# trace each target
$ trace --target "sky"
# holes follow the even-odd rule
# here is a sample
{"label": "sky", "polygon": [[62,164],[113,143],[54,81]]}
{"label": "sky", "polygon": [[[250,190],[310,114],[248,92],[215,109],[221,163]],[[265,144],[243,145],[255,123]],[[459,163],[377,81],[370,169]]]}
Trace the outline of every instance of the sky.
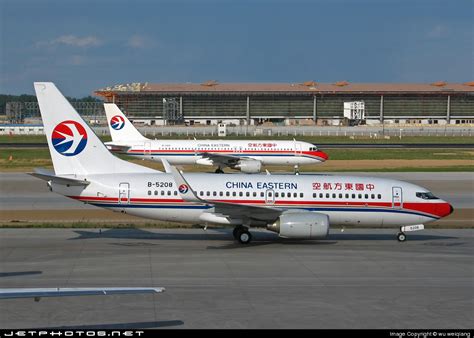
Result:
{"label": "sky", "polygon": [[309,81],[328,83],[344,80],[351,82],[429,83],[434,81],[463,82],[474,80],[474,1],[470,0],[305,0],[181,0],[167,1],[137,0],[133,1],[115,0],[0,0],[0,94],[34,94],[33,81],[53,81],[66,95],[76,97],[92,95],[94,90],[115,84],[137,82],[162,83],[201,83],[211,79],[220,82],[298,83]]}

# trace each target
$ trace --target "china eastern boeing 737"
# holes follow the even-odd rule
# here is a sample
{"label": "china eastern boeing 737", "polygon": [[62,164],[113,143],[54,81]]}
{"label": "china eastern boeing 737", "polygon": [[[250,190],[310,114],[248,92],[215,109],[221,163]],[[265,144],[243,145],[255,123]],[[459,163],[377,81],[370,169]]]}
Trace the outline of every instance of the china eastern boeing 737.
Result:
{"label": "china eastern boeing 737", "polygon": [[450,204],[436,197],[425,188],[402,181],[380,178],[333,175],[263,175],[192,173],[184,174],[164,160],[165,173],[122,160],[110,153],[104,145],[59,91],[53,83],[34,83],[50,152],[55,172],[40,171],[32,174],[47,181],[52,191],[82,202],[112,210],[146,218],[169,221],[227,225],[234,226],[234,238],[242,243],[249,243],[252,238],[249,227],[265,227],[285,238],[306,239],[321,239],[326,237],[331,226],[342,225],[388,227],[399,227],[398,240],[405,241],[405,232],[423,229],[423,223],[431,222],[448,215],[454,210]]}
{"label": "china eastern boeing 737", "polygon": [[222,173],[225,166],[247,173],[260,173],[262,165],[293,165],[297,168],[304,164],[314,164],[324,162],[329,157],[323,152],[318,150],[313,144],[298,141],[238,140],[151,140],[143,136],[133,125],[114,103],[106,103],[104,105],[112,141],[105,143],[111,151],[124,153],[128,155],[159,161],[163,159],[174,165],[196,164],[212,166],[217,166],[216,173]]}

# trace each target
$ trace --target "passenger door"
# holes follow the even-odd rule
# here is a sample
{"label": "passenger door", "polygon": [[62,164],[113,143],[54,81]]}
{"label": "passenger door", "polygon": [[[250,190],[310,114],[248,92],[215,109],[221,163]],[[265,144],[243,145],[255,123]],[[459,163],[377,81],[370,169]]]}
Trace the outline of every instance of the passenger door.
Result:
{"label": "passenger door", "polygon": [[302,148],[300,143],[296,142],[295,145],[295,156],[301,156],[302,152]]}
{"label": "passenger door", "polygon": [[119,190],[118,203],[121,204],[129,204],[130,202],[130,184],[124,182],[119,184]]}
{"label": "passenger door", "polygon": [[145,141],[144,144],[144,155],[147,157],[151,157],[151,142],[149,141]]}
{"label": "passenger door", "polygon": [[403,208],[403,203],[402,188],[400,187],[392,187],[392,208],[399,209]]}

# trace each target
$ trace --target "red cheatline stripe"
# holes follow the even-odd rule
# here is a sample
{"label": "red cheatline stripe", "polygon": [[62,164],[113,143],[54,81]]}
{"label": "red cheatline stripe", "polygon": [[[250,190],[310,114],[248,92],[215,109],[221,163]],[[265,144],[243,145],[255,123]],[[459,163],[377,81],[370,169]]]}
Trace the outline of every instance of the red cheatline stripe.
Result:
{"label": "red cheatline stripe", "polygon": [[[294,206],[323,206],[332,207],[330,206],[341,207],[392,207],[392,202],[357,202],[315,201],[280,201],[278,200],[272,205],[283,206],[289,205]],[[442,217],[449,209],[449,205],[444,203],[415,203],[409,202],[403,204],[403,209],[416,211]],[[132,198],[130,202],[153,203],[186,203],[182,199],[140,198]],[[106,201],[118,203],[118,198],[85,196],[68,196],[71,198],[85,202],[102,202]],[[208,200],[210,201],[240,204],[245,205],[266,205],[265,201],[261,200],[227,200],[221,199],[219,200]],[[122,201],[126,201],[128,200],[122,197]]]}

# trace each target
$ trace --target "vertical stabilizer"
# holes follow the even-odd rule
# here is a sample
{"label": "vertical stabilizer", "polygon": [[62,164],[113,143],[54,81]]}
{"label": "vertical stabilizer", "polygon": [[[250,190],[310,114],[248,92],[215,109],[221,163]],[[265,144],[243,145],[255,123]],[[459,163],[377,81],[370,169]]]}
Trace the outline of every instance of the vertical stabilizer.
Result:
{"label": "vertical stabilizer", "polygon": [[104,107],[107,118],[108,125],[111,136],[113,142],[119,142],[140,141],[147,140],[135,127],[128,119],[119,108],[116,104],[112,103],[105,103]]}
{"label": "vertical stabilizer", "polygon": [[39,105],[48,144],[56,175],[76,175],[126,173],[137,172],[156,172],[156,171],[120,159],[111,154],[102,142],[52,82],[35,82],[34,86]]}

